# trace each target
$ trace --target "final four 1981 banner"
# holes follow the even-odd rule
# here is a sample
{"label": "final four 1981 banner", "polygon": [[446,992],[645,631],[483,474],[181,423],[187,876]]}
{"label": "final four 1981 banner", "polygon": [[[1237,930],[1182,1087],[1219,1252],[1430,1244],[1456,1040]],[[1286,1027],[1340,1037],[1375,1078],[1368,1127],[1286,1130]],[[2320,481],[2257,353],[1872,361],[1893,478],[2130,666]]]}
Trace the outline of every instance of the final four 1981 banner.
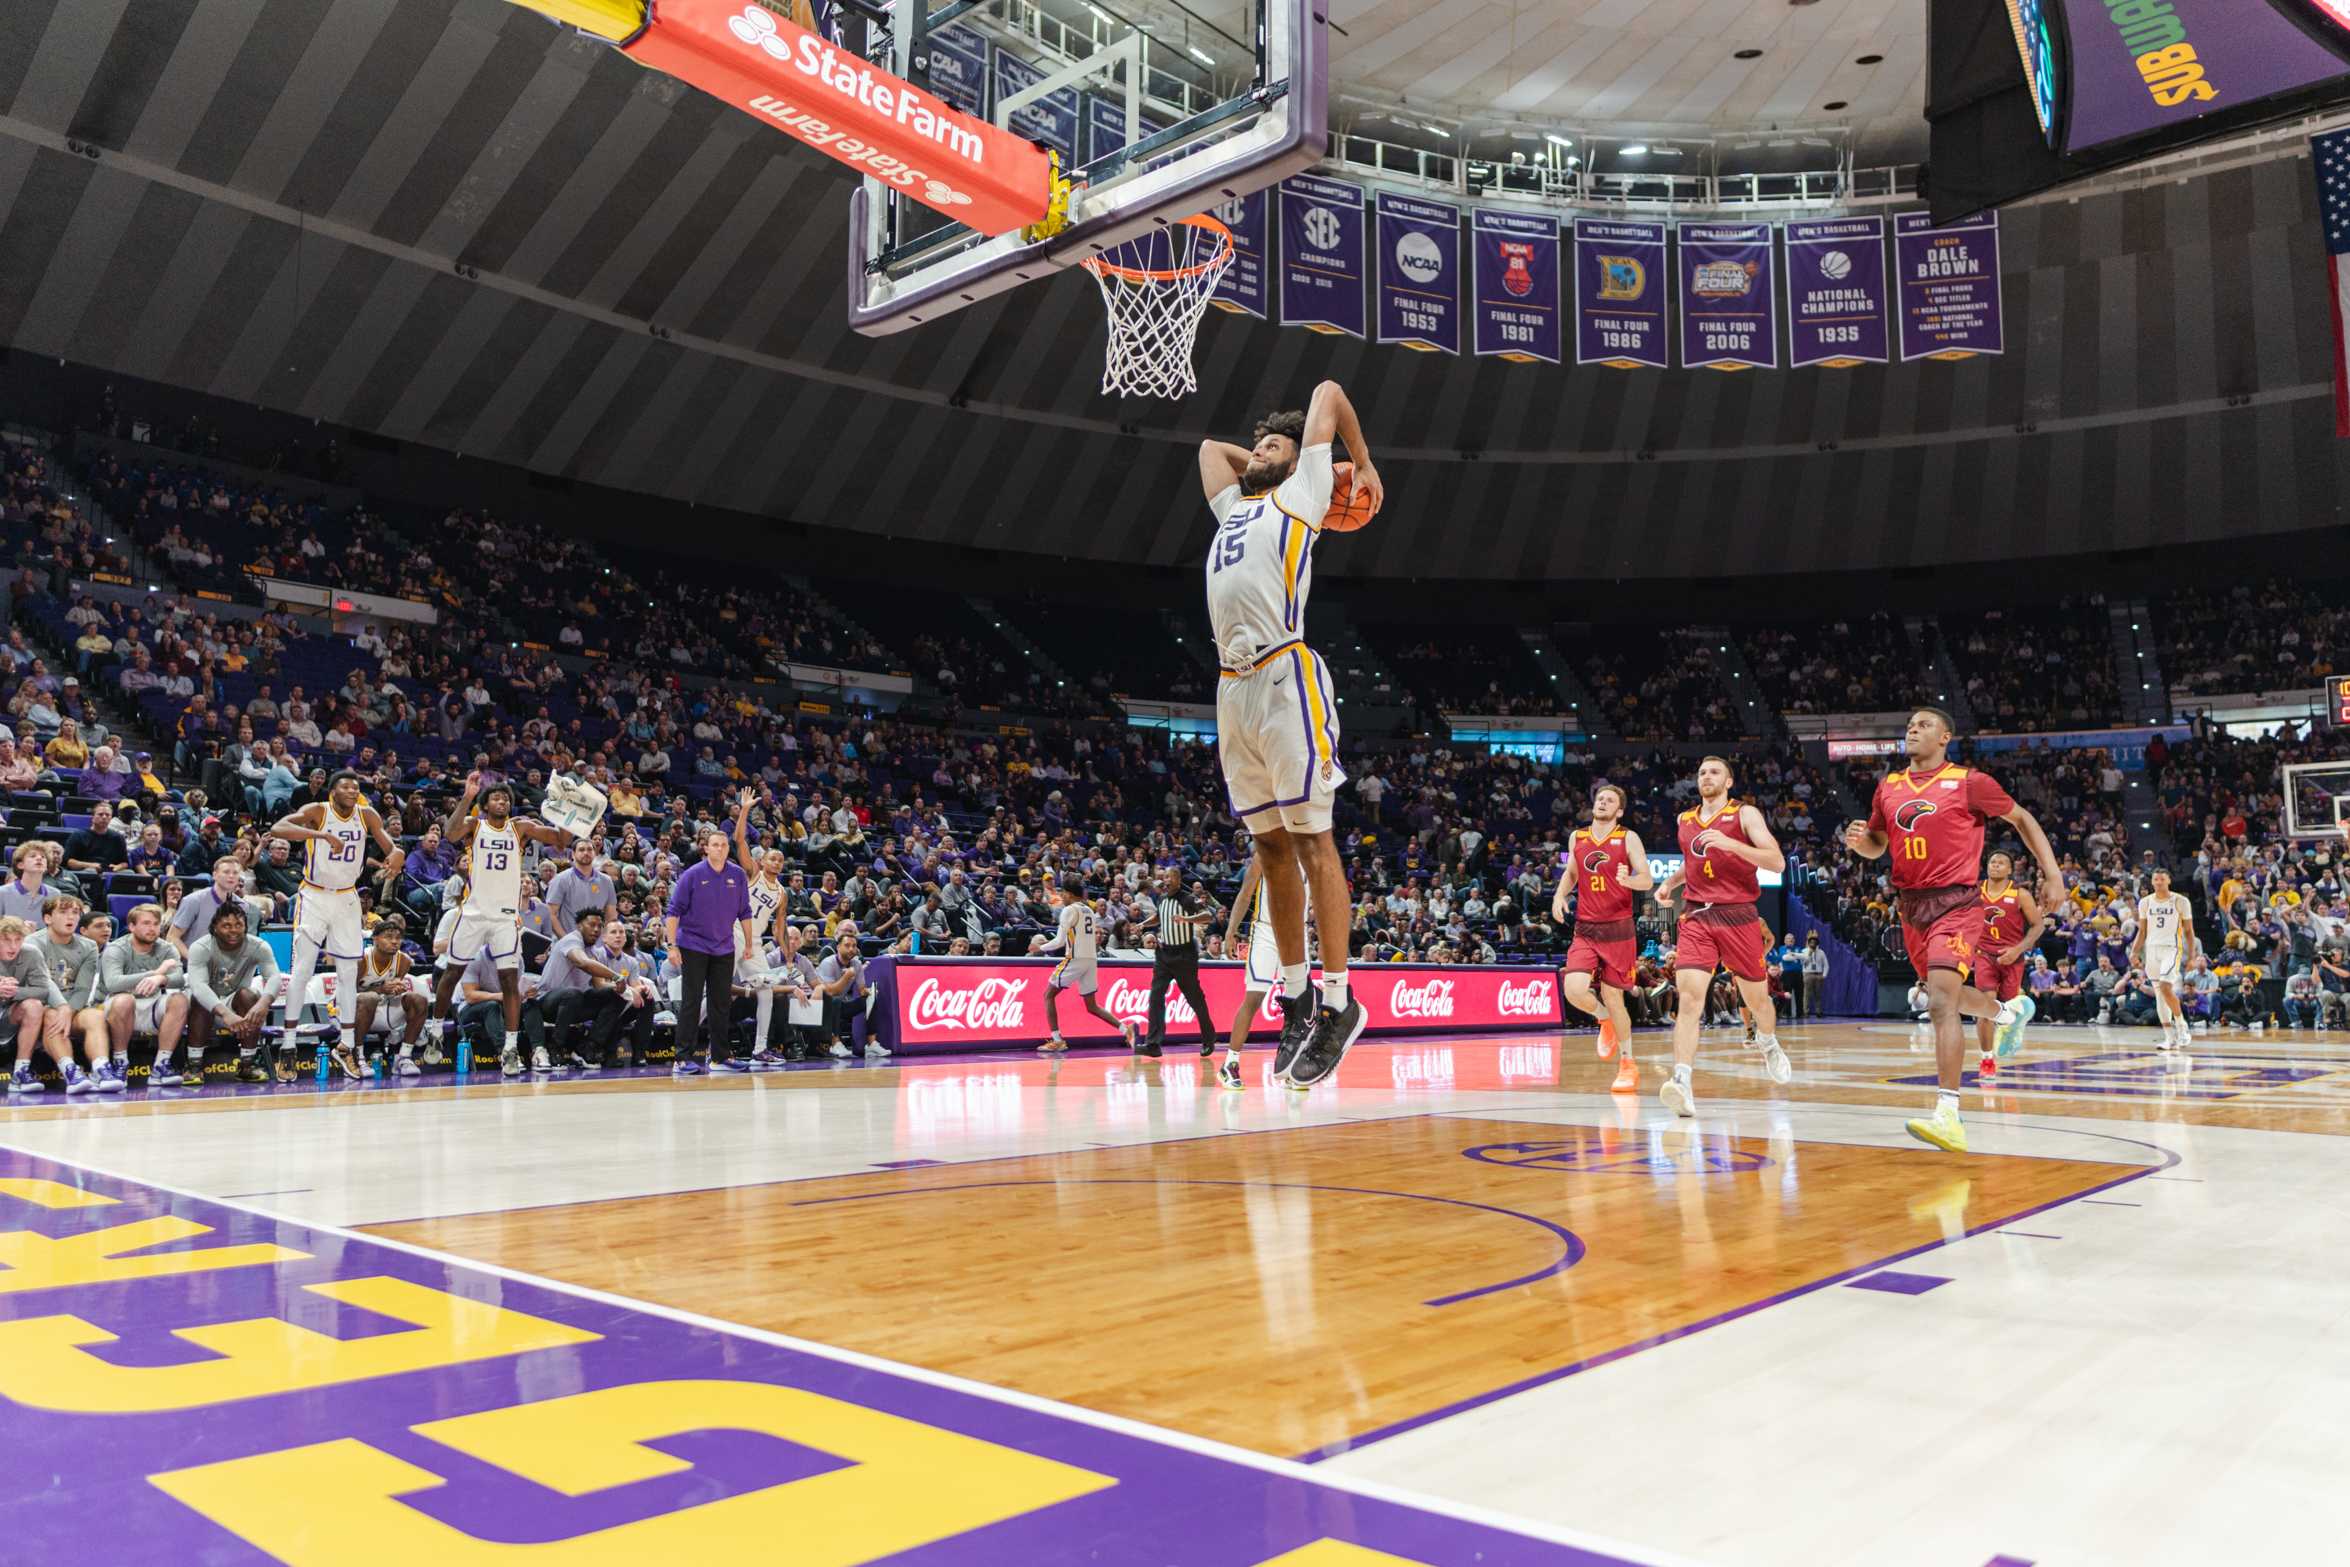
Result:
{"label": "final four 1981 banner", "polygon": [[1559,233],[1556,219],[1548,215],[1479,208],[1472,211],[1474,353],[1522,363],[1537,362],[1560,363],[1562,350],[1559,286]]}

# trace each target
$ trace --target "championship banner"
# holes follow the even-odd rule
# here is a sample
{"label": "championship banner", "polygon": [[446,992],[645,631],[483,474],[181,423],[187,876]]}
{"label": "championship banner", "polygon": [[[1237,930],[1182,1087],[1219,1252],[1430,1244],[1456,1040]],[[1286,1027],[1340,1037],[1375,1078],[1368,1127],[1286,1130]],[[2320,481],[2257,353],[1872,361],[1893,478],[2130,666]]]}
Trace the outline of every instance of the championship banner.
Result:
{"label": "championship banner", "polygon": [[937,95],[962,112],[984,120],[987,116],[987,44],[983,38],[958,24],[935,30],[928,36],[930,86]]}
{"label": "championship banner", "polygon": [[1282,323],[1330,334],[1364,337],[1365,222],[1364,189],[1358,185],[1301,174],[1280,183],[1282,251],[1280,295]]}
{"label": "championship banner", "polygon": [[1844,368],[1887,361],[1888,345],[1885,315],[1884,224],[1881,215],[1812,222],[1791,222],[1786,225],[1786,297],[1791,367]]}
{"label": "championship banner", "polygon": [[1214,207],[1209,214],[1223,221],[1234,237],[1234,256],[1218,280],[1209,303],[1226,312],[1265,319],[1268,311],[1267,259],[1269,194],[1261,189]]}
{"label": "championship banner", "polygon": [[[869,965],[877,994],[871,1015],[889,1048],[924,1052],[1042,1043],[1048,1036],[1042,998],[1054,961],[883,957]],[[1363,963],[1353,969],[1352,993],[1367,1011],[1367,1033],[1388,1035],[1470,1030],[1557,1029],[1565,1023],[1555,969]],[[1122,1022],[1147,1023],[1153,968],[1146,962],[1104,959],[1099,961],[1099,1003]],[[1200,977],[1219,1035],[1239,1004],[1246,980],[1245,964],[1206,961]],[[1120,1033],[1087,1013],[1075,995],[1065,995],[1057,1007],[1063,1035],[1073,1042],[1115,1043]],[[1196,1035],[1196,1016],[1171,985],[1165,1020],[1171,1040]]]}
{"label": "championship banner", "polygon": [[1460,342],[1460,304],[1459,207],[1381,190],[1376,195],[1375,215],[1378,247],[1376,342],[1457,355]]}
{"label": "championship banner", "polygon": [[1473,311],[1473,352],[1479,356],[1496,356],[1515,363],[1561,363],[1562,343],[1559,303],[1559,230],[1554,217],[1479,208],[1471,212]]}
{"label": "championship banner", "polygon": [[1936,227],[1927,213],[1898,214],[1894,219],[1898,318],[1903,362],[1923,358],[1958,361],[1979,354],[2004,353],[1998,215],[1994,210]]}
{"label": "championship banner", "polygon": [[[1077,167],[1080,126],[1080,97],[1076,88],[1061,89],[1014,112],[1005,123],[1011,131],[1060,154],[1064,170]],[[992,103],[999,105],[1013,95],[1045,79],[1047,71],[997,45],[991,52]]]}
{"label": "championship banner", "polygon": [[[1084,98],[1085,162],[1090,164],[1128,145],[1125,107],[1120,98],[1104,94],[1085,94]],[[1143,139],[1156,134],[1166,128],[1146,115],[1141,115]]]}
{"label": "championship banner", "polygon": [[622,47],[638,63],[689,84],[784,131],[845,165],[989,236],[1037,223],[1046,216],[1053,182],[1048,157],[1020,136],[962,111],[944,94],[929,93],[829,44],[823,37],[747,0],[664,0],[645,27]]}
{"label": "championship banner", "polygon": [[1769,224],[1683,223],[1678,230],[1682,362],[1685,368],[1712,368],[1725,371],[1778,367],[1773,231]]}
{"label": "championship banner", "polygon": [[1574,223],[1576,288],[1577,364],[1598,364],[1620,369],[1669,367],[1666,234],[1665,225],[1578,218]]}

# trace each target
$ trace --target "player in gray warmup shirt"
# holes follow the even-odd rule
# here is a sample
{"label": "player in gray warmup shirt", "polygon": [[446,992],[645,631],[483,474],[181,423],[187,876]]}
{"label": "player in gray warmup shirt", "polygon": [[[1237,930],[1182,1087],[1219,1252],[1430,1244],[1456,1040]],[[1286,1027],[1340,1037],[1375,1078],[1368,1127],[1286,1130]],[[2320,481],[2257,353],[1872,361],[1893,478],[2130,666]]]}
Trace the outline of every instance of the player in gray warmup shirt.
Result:
{"label": "player in gray warmup shirt", "polygon": [[127,1088],[126,1062],[112,1057],[100,996],[100,949],[95,942],[79,933],[84,909],[79,900],[62,894],[50,897],[44,904],[43,928],[29,939],[26,947],[46,960],[65,1005],[50,1010],[44,1022],[53,1057],[63,1048],[65,1059],[70,1059],[72,1034],[80,1032],[89,1061],[85,1091],[120,1092]]}
{"label": "player in gray warmup shirt", "polygon": [[[0,1014],[16,1032],[16,1060],[8,1086],[9,1094],[39,1094],[45,1088],[33,1074],[30,1063],[34,1042],[42,1037],[48,1008],[63,1008],[65,998],[54,982],[46,958],[26,945],[31,928],[21,917],[0,915]],[[88,1092],[88,1081],[66,1054],[61,1041],[52,1050],[70,1092]]]}
{"label": "player in gray warmup shirt", "polygon": [[125,916],[125,934],[106,945],[101,954],[100,985],[113,1053],[124,1058],[136,1033],[153,1033],[159,1041],[149,1079],[150,1088],[181,1085],[184,1077],[171,1066],[186,1020],[188,1001],[181,987],[182,967],[179,951],[161,939],[162,910],[150,902],[132,907]]}
{"label": "player in gray warmup shirt", "polygon": [[[186,985],[191,1004],[189,1023],[189,1071],[200,1079],[203,1052],[216,1028],[234,1038],[239,1053],[238,1079],[248,1083],[270,1081],[258,1058],[259,1038],[279,986],[280,975],[272,948],[249,935],[245,910],[236,902],[223,903],[211,916],[208,931],[190,946]],[[280,1079],[291,1080],[291,1063],[281,1066]]]}

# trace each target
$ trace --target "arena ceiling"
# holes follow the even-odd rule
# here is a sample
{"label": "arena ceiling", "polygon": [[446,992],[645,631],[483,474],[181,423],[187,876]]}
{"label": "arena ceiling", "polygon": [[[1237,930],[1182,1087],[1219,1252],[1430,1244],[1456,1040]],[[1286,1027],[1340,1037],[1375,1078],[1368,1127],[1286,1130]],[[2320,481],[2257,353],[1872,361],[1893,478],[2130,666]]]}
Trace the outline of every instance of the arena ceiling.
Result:
{"label": "arena ceiling", "polygon": [[[1993,361],[1769,376],[1541,369],[1419,355],[1217,317],[1200,346],[1203,396],[1173,408],[1099,398],[1100,307],[1087,280],[1069,276],[928,328],[870,341],[843,327],[845,175],[780,135],[499,0],[9,0],[0,7],[0,344],[586,481],[901,538],[1147,563],[1195,558],[1200,520],[1190,446],[1333,374],[1353,387],[1407,505],[1334,567],[1398,575],[1620,575],[1914,564],[2153,542],[2180,524],[2175,508],[2051,524],[2086,474],[2119,473],[2148,498],[2212,491],[2200,528],[2242,511],[2241,479],[2222,497],[2217,453],[2255,460],[2285,510],[2335,484],[2325,385],[2322,278],[2301,165],[2023,210],[2007,228],[2009,355]],[[1749,0],[1560,4],[1522,83],[1592,50],[1588,100],[1730,116],[1821,89],[1827,52],[1890,27],[1891,0],[1821,0],[1828,27],[1768,75],[1704,71],[1683,38],[1788,37],[1796,24]],[[1403,85],[1434,58],[1417,10],[1386,3],[1356,15]],[[1838,498],[1920,511],[1919,522],[1790,545],[1787,520],[1836,513]],[[2238,430],[2201,427],[2239,396],[2258,407]],[[1560,28],[1615,29],[1614,43],[1574,42]]]}

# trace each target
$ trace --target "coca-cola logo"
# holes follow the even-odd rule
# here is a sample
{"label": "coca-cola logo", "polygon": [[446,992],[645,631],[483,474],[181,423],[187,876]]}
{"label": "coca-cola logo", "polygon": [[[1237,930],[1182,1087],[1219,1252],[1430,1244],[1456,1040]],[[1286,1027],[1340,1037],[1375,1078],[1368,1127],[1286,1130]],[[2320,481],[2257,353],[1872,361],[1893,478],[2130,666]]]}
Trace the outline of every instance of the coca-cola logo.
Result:
{"label": "coca-cola logo", "polygon": [[987,978],[972,982],[950,984],[929,976],[916,987],[908,1007],[908,1025],[913,1028],[937,1028],[959,1031],[1020,1030],[1024,1025],[1026,981],[1008,978]]}
{"label": "coca-cola logo", "polygon": [[[1122,1021],[1147,1022],[1151,992],[1147,984],[1138,986],[1122,978],[1112,977],[1102,998],[1105,1009]],[[1196,1014],[1186,999],[1178,992],[1168,997],[1166,1019],[1169,1024],[1188,1024],[1196,1021]]]}
{"label": "coca-cola logo", "polygon": [[1497,1014],[1504,1017],[1550,1017],[1556,1008],[1552,979],[1546,977],[1532,979],[1521,985],[1514,985],[1505,979],[1499,985],[1496,1002]]}
{"label": "coca-cola logo", "polygon": [[1455,1015],[1454,981],[1447,978],[1431,978],[1419,985],[1400,979],[1394,984],[1390,997],[1390,1011],[1395,1018],[1448,1019]]}

